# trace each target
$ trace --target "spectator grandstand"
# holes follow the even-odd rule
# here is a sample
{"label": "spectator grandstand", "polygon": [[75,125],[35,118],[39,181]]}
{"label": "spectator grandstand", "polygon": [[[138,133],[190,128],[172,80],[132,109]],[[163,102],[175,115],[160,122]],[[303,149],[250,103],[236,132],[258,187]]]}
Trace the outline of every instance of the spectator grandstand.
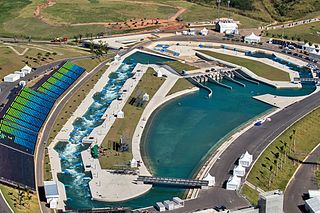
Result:
{"label": "spectator grandstand", "polygon": [[75,65],[70,62],[66,62],[57,69],[53,71],[51,76],[35,90],[25,87],[20,90],[14,100],[9,102],[9,106],[8,106],[0,121],[0,181],[29,188],[35,189],[34,172],[34,155],[35,147],[37,142],[38,134],[57,98],[65,92],[81,75],[86,70],[81,67]]}

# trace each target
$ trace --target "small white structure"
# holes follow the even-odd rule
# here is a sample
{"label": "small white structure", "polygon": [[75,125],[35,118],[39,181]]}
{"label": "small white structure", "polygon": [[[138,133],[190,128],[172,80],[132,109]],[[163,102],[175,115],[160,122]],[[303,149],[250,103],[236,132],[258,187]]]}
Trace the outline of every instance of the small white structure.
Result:
{"label": "small white structure", "polygon": [[26,81],[20,81],[19,84],[19,86],[23,87],[26,86]]}
{"label": "small white structure", "polygon": [[20,79],[21,78],[25,77],[26,74],[24,73],[26,72],[16,71],[13,73],[18,74],[20,75]]}
{"label": "small white structure", "polygon": [[44,181],[44,184],[45,196],[48,204],[50,204],[50,208],[53,209],[57,208],[58,200],[59,200],[59,196],[57,184],[55,181]]}
{"label": "small white structure", "polygon": [[251,156],[247,151],[243,154],[242,154],[239,160],[239,164],[240,164],[244,167],[249,167],[251,165],[253,158],[252,154]]}
{"label": "small white structure", "polygon": [[311,198],[316,197],[320,197],[320,190],[308,190],[309,197]]}
{"label": "small white structure", "polygon": [[124,113],[121,109],[117,114],[117,118],[124,118]]}
{"label": "small white structure", "polygon": [[149,101],[150,98],[148,94],[146,92],[143,96],[143,101]]}
{"label": "small white structure", "polygon": [[205,177],[202,179],[209,182],[208,186],[211,187],[213,187],[215,184],[215,177],[211,176],[209,172],[206,176],[207,177]]}
{"label": "small white structure", "polygon": [[216,27],[216,31],[221,32],[219,33],[232,34],[237,34],[239,33],[238,29],[238,25],[231,19],[229,20],[222,20],[217,22]]}
{"label": "small white structure", "polygon": [[239,165],[234,167],[233,174],[234,175],[240,177],[246,176],[245,175],[245,167],[243,167],[240,163]]}
{"label": "small white structure", "polygon": [[165,211],[165,207],[163,203],[161,202],[157,202],[156,204],[156,208],[157,208],[159,212],[164,212]]}
{"label": "small white structure", "polygon": [[130,166],[131,168],[135,168],[138,167],[138,163],[136,159],[135,161],[134,157],[130,162]]}
{"label": "small white structure", "polygon": [[120,61],[121,58],[119,54],[117,54],[114,58],[115,61]]}
{"label": "small white structure", "polygon": [[190,30],[182,31],[182,35],[189,36],[195,36],[196,34],[196,30],[193,28],[188,29]]}
{"label": "small white structure", "polygon": [[204,27],[200,32],[200,35],[205,36],[207,36],[209,32],[209,30],[208,29]]}
{"label": "small white structure", "polygon": [[179,208],[184,207],[184,200],[183,200],[178,197],[173,197],[173,201],[175,205],[175,208]]}
{"label": "small white structure", "polygon": [[264,192],[259,194],[258,207],[259,205],[259,213],[283,213],[284,211],[283,212],[284,195],[282,191],[278,190],[272,190],[274,191],[270,191]]}
{"label": "small white structure", "polygon": [[227,182],[226,189],[229,190],[238,190],[240,186],[241,182],[241,178],[234,175],[232,177],[231,175]]}
{"label": "small white structure", "polygon": [[30,74],[32,70],[32,68],[27,65],[25,65],[21,70],[21,72],[23,72],[27,74]]}
{"label": "small white structure", "polygon": [[165,200],[163,204],[164,204],[165,208],[168,210],[173,210],[174,208],[174,202],[169,200]]}
{"label": "small white structure", "polygon": [[261,40],[260,36],[255,35],[253,32],[249,35],[247,36],[245,36],[244,41],[246,43],[252,44],[255,43],[260,43]]}
{"label": "small white structure", "polygon": [[157,77],[163,77],[163,74],[161,70],[159,70],[161,69],[157,70]]}
{"label": "small white structure", "polygon": [[320,213],[320,197],[314,197],[312,198],[311,198],[305,201],[305,209],[308,211],[306,212],[315,213]]}
{"label": "small white structure", "polygon": [[14,82],[20,79],[20,75],[18,74],[10,74],[4,77],[4,82]]}

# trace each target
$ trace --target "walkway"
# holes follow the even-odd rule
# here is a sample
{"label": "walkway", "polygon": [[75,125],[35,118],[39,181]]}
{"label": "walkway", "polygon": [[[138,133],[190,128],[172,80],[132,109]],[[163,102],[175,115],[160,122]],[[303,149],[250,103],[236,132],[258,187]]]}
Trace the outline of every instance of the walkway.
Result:
{"label": "walkway", "polygon": [[285,191],[284,200],[284,209],[286,213],[300,213],[304,210],[303,206],[304,204],[303,195],[307,193],[309,189],[318,189],[318,187],[315,175],[315,171],[316,167],[313,163],[318,162],[320,154],[320,146],[318,146],[306,159],[304,163],[298,169],[290,183],[287,187]]}

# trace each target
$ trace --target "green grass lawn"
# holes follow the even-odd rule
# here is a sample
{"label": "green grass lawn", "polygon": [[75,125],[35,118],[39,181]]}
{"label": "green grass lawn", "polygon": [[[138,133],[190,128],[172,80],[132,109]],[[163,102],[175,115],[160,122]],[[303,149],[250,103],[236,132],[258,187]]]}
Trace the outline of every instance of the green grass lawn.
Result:
{"label": "green grass lawn", "polygon": [[183,71],[190,71],[198,69],[197,67],[184,63],[182,63],[178,61],[169,61],[171,62],[166,62],[167,66],[168,65],[176,71],[181,74],[182,74]]}
{"label": "green grass lawn", "polygon": [[291,159],[296,159],[302,161],[319,142],[320,134],[320,108],[319,108],[307,115],[292,126],[272,142],[268,148],[261,155],[253,167],[248,177],[248,181],[254,185],[257,186],[266,191],[278,189],[284,190],[289,180],[292,176],[298,166],[297,161]]}
{"label": "green grass lawn", "polygon": [[[124,107],[123,110],[125,117],[122,119],[116,119],[115,123],[112,126],[105,138],[101,146],[101,150],[104,150],[103,154],[100,154],[99,160],[102,169],[113,169],[126,168],[129,161],[132,159],[131,144],[133,134],[142,114],[144,109],[148,103],[144,104],[143,107],[139,107],[129,104],[129,101],[133,98],[145,93],[149,94],[150,100],[161,86],[165,79],[156,77],[155,72],[152,68],[149,68],[143,76],[141,80],[136,87]],[[109,145],[110,143],[112,147],[112,142],[120,142],[121,135],[129,145],[129,152],[117,152],[110,149]]]}
{"label": "green grass lawn", "polygon": [[314,43],[320,43],[320,22],[314,22],[316,23],[312,23],[298,26],[290,28],[284,29],[284,31],[281,29],[269,30],[266,35],[270,37],[282,37],[282,33],[285,37],[285,38],[293,40],[297,40],[306,41]]}
{"label": "green grass lawn", "polygon": [[[20,190],[20,194],[18,189],[1,184],[0,185],[0,189],[3,194],[3,195],[11,208],[15,213],[31,213],[40,212],[40,206],[39,208],[38,198],[36,194],[31,192],[31,191]],[[20,204],[19,200],[21,200]]]}
{"label": "green grass lawn", "polygon": [[85,51],[76,49],[71,47],[58,47],[47,45],[39,45],[33,46],[22,44],[18,44],[13,48],[17,48],[17,51],[21,53],[26,48],[30,48],[25,54],[21,56],[16,54],[13,50],[9,49],[6,45],[0,44],[0,79],[3,79],[4,76],[14,72],[15,71],[19,70],[27,63],[32,67],[37,67],[57,60],[71,57],[78,56],[88,55],[89,53]]}
{"label": "green grass lawn", "polygon": [[171,89],[168,93],[167,96],[168,96],[177,92],[181,91],[195,87],[193,84],[186,79],[185,78],[181,78],[179,79],[178,79],[174,86]]}
{"label": "green grass lawn", "polygon": [[213,52],[213,51],[202,50],[198,52],[201,52],[208,55],[218,59],[226,61],[240,66],[245,67],[257,75],[261,77],[263,77],[270,80],[279,81],[290,81],[289,74],[286,72],[268,65],[264,63],[252,60],[224,54],[220,53]]}
{"label": "green grass lawn", "polygon": [[[47,143],[47,147],[50,144],[64,125],[72,115],[94,86],[96,83],[101,77],[106,70],[107,68],[106,66],[99,71],[90,79],[87,80],[73,95],[68,101],[61,111],[51,129]],[[52,179],[50,163],[49,157],[47,151],[46,151],[44,163],[44,179],[46,180],[50,180]]]}
{"label": "green grass lawn", "polygon": [[256,206],[258,203],[259,195],[258,191],[255,190],[248,186],[249,185],[244,184],[241,189],[241,194],[245,195],[246,199],[252,204]]}

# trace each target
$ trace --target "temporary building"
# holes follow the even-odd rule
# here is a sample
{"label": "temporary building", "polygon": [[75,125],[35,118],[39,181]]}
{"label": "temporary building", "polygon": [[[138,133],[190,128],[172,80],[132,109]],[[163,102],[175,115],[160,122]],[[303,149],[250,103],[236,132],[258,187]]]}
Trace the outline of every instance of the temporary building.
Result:
{"label": "temporary building", "polygon": [[306,212],[315,213],[320,213],[320,197],[314,197],[312,198],[311,198],[305,201],[305,209],[308,211]]}
{"label": "temporary building", "polygon": [[206,28],[204,28],[200,31],[200,35],[205,36],[207,36],[209,32],[210,31]]}
{"label": "temporary building", "polygon": [[119,54],[117,54],[114,58],[115,61],[120,61],[121,58]]}
{"label": "temporary building", "polygon": [[32,68],[27,65],[25,65],[21,70],[21,72],[23,72],[27,74],[30,74],[32,70]]}
{"label": "temporary building", "polygon": [[251,165],[253,158],[252,154],[251,156],[247,151],[243,154],[242,154],[239,160],[239,164],[240,164],[244,167],[249,167]]}
{"label": "temporary building", "polygon": [[251,35],[245,36],[244,41],[246,43],[251,43],[249,44],[255,43],[259,43],[261,39],[260,36],[255,35],[253,32],[250,34]]}
{"label": "temporary building", "polygon": [[124,118],[124,113],[121,109],[117,114],[117,118]]}
{"label": "temporary building", "polygon": [[241,177],[245,176],[245,167],[243,167],[240,163],[239,165],[234,167],[233,174],[234,175],[239,176],[237,177]]}
{"label": "temporary building", "polygon": [[14,82],[20,79],[20,75],[18,74],[10,74],[4,77],[4,82]]}
{"label": "temporary building", "polygon": [[206,177],[205,177],[202,179],[209,182],[208,186],[211,187],[213,187],[215,184],[215,177],[211,176],[209,172]]}
{"label": "temporary building", "polygon": [[149,101],[149,97],[150,98],[148,94],[146,92],[143,96],[143,101]]}
{"label": "temporary building", "polygon": [[233,34],[237,34],[239,33],[238,29],[238,25],[232,20],[227,20],[229,21],[219,21],[216,25],[216,31],[221,32],[219,33]]}
{"label": "temporary building", "polygon": [[162,71],[161,70],[157,70],[157,77],[162,77],[163,75]]}
{"label": "temporary building", "polygon": [[184,200],[183,200],[178,197],[173,197],[173,201],[176,207],[177,208],[184,207]]}
{"label": "temporary building", "polygon": [[241,182],[241,178],[236,176],[237,175],[233,175],[232,177],[231,175],[227,182],[226,189],[229,190],[235,190],[239,189]]}
{"label": "temporary building", "polygon": [[163,204],[164,204],[165,208],[168,210],[173,210],[174,208],[174,202],[169,200],[165,200]]}
{"label": "temporary building", "polygon": [[135,168],[138,167],[138,163],[136,159],[135,161],[134,157],[130,162],[130,166],[131,168]]}
{"label": "temporary building", "polygon": [[50,208],[55,209],[57,206],[59,198],[59,196],[57,184],[55,181],[44,181],[44,184],[45,196],[48,204],[50,204]]}
{"label": "temporary building", "polygon": [[317,197],[319,196],[320,198],[320,190],[308,190],[308,193],[310,198]]}
{"label": "temporary building", "polygon": [[156,204],[156,208],[157,208],[159,212],[164,212],[165,211],[165,207],[162,202],[157,202]]}
{"label": "temporary building", "polygon": [[20,75],[20,79],[21,78],[25,77],[26,73],[24,72],[18,71],[13,72],[16,74],[19,74]]}

